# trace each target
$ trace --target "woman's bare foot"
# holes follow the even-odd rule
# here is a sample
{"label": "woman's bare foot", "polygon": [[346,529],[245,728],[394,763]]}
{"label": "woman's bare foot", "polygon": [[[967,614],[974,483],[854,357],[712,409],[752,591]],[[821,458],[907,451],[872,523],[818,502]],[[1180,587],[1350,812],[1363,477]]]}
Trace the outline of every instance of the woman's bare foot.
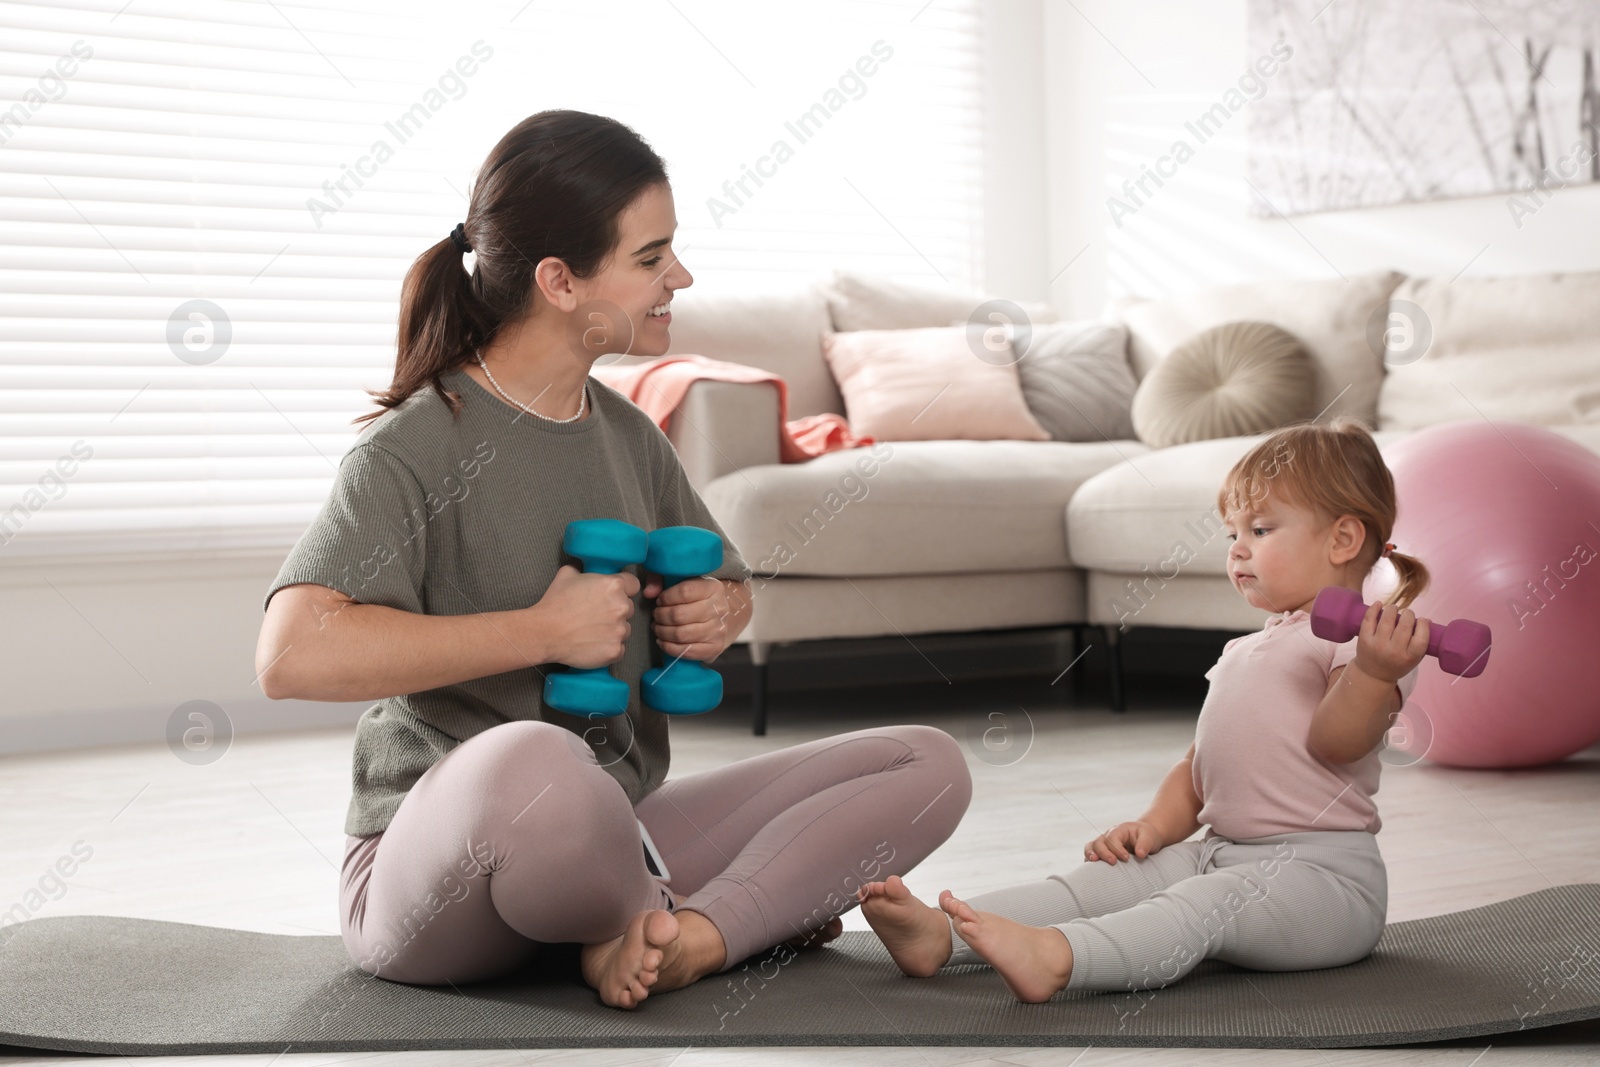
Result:
{"label": "woman's bare foot", "polygon": [[1073,957],[1069,942],[1060,931],[1049,927],[1031,927],[991,913],[978,911],[946,890],[939,898],[943,911],[953,919],[955,932],[999,973],[1009,990],[1022,1002],[1043,1003],[1067,985],[1072,973]]}
{"label": "woman's bare foot", "polygon": [[867,883],[858,895],[863,914],[903,973],[915,977],[928,977],[936,973],[951,956],[950,923],[943,912],[924,903],[910,893],[899,876],[891,875],[886,881]]}
{"label": "woman's bare foot", "polygon": [[579,957],[584,981],[598,992],[603,1002],[610,1006],[631,1009],[646,998],[651,987],[659,982],[661,970],[670,952],[676,956],[681,932],[680,923],[672,913],[659,909],[640,912],[632,918],[623,934],[611,941],[584,946]]}
{"label": "woman's bare foot", "polygon": [[722,968],[726,958],[726,947],[720,931],[704,914],[691,910],[682,910],[675,913],[680,925],[680,937],[671,945],[666,947],[658,979],[652,990],[658,993],[680,989]]}
{"label": "woman's bare foot", "polygon": [[608,942],[584,946],[580,955],[583,979],[599,993],[604,1004],[632,1010],[652,992],[661,993],[676,990],[720,969],[725,961],[725,943],[715,925],[701,913],[693,911],[670,912],[654,908],[635,915],[622,935]]}

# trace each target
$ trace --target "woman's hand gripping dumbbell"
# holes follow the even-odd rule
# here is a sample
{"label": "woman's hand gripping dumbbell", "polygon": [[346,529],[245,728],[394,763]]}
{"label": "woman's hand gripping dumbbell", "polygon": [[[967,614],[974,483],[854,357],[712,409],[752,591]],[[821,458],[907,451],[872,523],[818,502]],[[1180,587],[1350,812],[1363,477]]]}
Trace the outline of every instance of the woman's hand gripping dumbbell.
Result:
{"label": "woman's hand gripping dumbbell", "polygon": [[[583,575],[570,565],[561,566],[539,604],[560,621],[567,640],[555,660],[575,669],[546,675],[543,702],[558,711],[591,717],[620,715],[628,708],[628,683],[611,675],[608,666],[622,657],[640,582],[621,568],[639,562],[660,578],[644,591],[648,597],[720,568],[723,561],[722,539],[713,531],[687,526],[664,527],[648,534],[638,527],[612,518],[571,521],[564,534],[562,550],[584,562]],[[645,673],[640,693],[645,705],[668,714],[700,714],[719,706],[723,690],[722,675],[701,663],[664,649],[668,662]],[[710,602],[715,615],[717,595],[665,608],[685,607]],[[671,626],[676,630],[693,630],[696,624],[687,622]],[[606,576],[604,581],[592,581],[590,575]]]}
{"label": "woman's hand gripping dumbbell", "polygon": [[[719,705],[723,694],[723,677],[714,669],[662,647],[668,661],[645,672],[641,684],[642,703],[663,713],[683,715],[706,713]],[[691,526],[669,526],[650,532],[645,565],[646,571],[660,576],[660,593],[721,568],[724,556],[723,540],[713,531]],[[704,616],[707,604],[713,616],[719,611],[718,600],[722,599],[721,610],[726,613],[725,595],[718,590],[710,597],[666,606],[668,616],[681,607],[684,615]],[[716,620],[699,617],[675,625],[673,629],[692,631]],[[654,581],[644,590],[647,598],[656,590]],[[657,613],[661,616],[663,606],[658,602]]]}
{"label": "woman's hand gripping dumbbell", "polygon": [[544,704],[565,713],[590,717],[613,716],[626,712],[630,692],[627,682],[611,675],[608,665],[622,658],[640,586],[638,578],[622,569],[628,565],[645,561],[649,535],[637,526],[615,519],[589,519],[570,522],[564,532],[563,551],[584,563],[582,575],[571,565],[562,565],[538,605],[555,623],[553,630],[562,636],[552,661],[569,665],[574,669],[547,673],[543,689]]}

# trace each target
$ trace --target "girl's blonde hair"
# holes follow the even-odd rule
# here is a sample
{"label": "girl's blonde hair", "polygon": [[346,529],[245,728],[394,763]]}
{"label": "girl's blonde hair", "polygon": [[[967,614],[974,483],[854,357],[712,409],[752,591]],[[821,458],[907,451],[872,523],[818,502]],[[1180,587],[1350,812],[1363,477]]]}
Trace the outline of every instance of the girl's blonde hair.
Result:
{"label": "girl's blonde hair", "polygon": [[[1261,505],[1269,493],[1276,499],[1314,511],[1327,523],[1346,513],[1358,517],[1365,528],[1365,539],[1358,559],[1364,579],[1380,557],[1393,529],[1397,508],[1393,478],[1366,426],[1352,416],[1340,415],[1327,424],[1296,423],[1274,432],[1239,460],[1224,479],[1217,498],[1218,513],[1225,519],[1235,511]],[[1414,556],[1392,550],[1389,557],[1397,572],[1399,585],[1383,600],[1403,609],[1413,603],[1429,584],[1429,570]]]}

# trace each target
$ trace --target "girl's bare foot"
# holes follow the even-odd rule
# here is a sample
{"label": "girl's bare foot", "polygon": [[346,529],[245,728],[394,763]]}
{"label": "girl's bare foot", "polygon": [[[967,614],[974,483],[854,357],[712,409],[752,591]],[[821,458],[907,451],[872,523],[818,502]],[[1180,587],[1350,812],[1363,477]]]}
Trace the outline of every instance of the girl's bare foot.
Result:
{"label": "girl's bare foot", "polygon": [[598,992],[603,1002],[610,1006],[631,1009],[646,998],[651,987],[657,983],[670,954],[674,957],[680,954],[680,922],[672,913],[659,909],[640,912],[632,918],[623,934],[611,941],[584,946],[580,955],[581,969],[585,982]]}
{"label": "girl's bare foot", "polygon": [[1008,988],[1021,1002],[1044,1003],[1067,985],[1072,973],[1073,957],[1069,941],[1055,928],[1027,926],[991,913],[977,911],[946,890],[940,897],[941,909],[953,919],[956,933],[999,973]]}
{"label": "girl's bare foot", "polygon": [[858,894],[863,914],[903,973],[915,977],[928,977],[936,973],[951,956],[950,923],[943,912],[924,903],[910,893],[899,876],[891,875],[886,881],[867,883]]}

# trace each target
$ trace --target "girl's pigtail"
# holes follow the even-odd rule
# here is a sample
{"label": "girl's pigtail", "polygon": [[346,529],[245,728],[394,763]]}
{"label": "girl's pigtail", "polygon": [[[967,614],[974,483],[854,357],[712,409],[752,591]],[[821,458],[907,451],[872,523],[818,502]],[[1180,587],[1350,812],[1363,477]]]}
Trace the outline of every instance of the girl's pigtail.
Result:
{"label": "girl's pigtail", "polygon": [[1396,551],[1391,551],[1388,557],[1397,572],[1399,580],[1395,589],[1385,600],[1401,608],[1410,607],[1429,585],[1430,577],[1427,567],[1415,557]]}

